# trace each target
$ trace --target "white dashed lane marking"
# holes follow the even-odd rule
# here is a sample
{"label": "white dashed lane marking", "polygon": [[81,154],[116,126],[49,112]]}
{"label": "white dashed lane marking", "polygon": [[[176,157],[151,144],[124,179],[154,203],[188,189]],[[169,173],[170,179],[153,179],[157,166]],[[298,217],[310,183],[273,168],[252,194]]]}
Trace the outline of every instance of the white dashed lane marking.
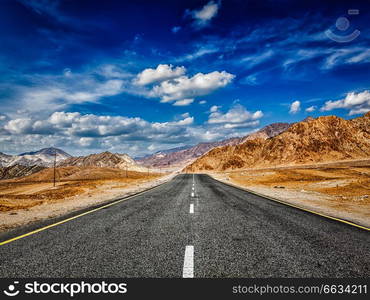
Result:
{"label": "white dashed lane marking", "polygon": [[190,245],[187,245],[185,249],[184,263],[183,268],[183,278],[193,278],[194,276],[194,246]]}
{"label": "white dashed lane marking", "polygon": [[190,204],[190,208],[189,213],[192,214],[194,213],[194,204]]}

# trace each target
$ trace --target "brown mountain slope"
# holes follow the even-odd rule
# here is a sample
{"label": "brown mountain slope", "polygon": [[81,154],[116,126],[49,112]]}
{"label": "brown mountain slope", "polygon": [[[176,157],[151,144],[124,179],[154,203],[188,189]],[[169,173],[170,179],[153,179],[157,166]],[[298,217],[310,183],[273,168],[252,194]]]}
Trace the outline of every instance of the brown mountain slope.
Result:
{"label": "brown mountain slope", "polygon": [[57,165],[63,167],[69,166],[88,167],[103,167],[125,169],[127,168],[129,170],[143,172],[148,171],[144,167],[137,165],[132,158],[125,154],[121,154],[106,152],[102,152],[104,153],[92,154],[87,156],[73,157],[66,159]]}
{"label": "brown mountain slope", "polygon": [[363,158],[370,158],[370,112],[365,115],[352,120],[347,120],[334,116],[320,117],[316,119],[310,119],[294,124],[286,131],[272,138],[265,140],[259,138],[250,140],[240,145],[220,147],[212,150],[184,169],[193,172],[208,170],[216,170],[218,171],[253,167],[283,165],[288,165]]}
{"label": "brown mountain slope", "polygon": [[29,166],[27,166],[15,164],[7,167],[0,167],[0,180],[5,179],[17,178],[20,177],[27,176],[45,169],[45,167],[35,165]]}

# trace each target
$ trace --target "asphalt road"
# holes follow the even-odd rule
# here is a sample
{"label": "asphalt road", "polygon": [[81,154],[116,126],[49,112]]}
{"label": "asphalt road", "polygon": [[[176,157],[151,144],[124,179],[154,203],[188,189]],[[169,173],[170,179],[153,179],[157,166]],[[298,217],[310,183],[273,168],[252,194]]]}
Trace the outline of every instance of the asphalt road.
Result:
{"label": "asphalt road", "polygon": [[205,277],[370,277],[370,235],[367,231],[289,207],[221,183],[205,175],[182,174],[164,185],[132,198],[10,243],[0,246],[0,277],[180,277],[184,276]]}

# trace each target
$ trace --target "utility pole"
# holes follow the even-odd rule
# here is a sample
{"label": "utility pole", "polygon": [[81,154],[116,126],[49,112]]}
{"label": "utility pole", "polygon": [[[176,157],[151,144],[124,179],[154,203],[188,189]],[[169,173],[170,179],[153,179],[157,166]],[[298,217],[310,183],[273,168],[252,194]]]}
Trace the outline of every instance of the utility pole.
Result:
{"label": "utility pole", "polygon": [[54,176],[53,185],[55,188],[56,184],[56,160],[57,152],[55,151],[57,151],[55,148],[54,155]]}

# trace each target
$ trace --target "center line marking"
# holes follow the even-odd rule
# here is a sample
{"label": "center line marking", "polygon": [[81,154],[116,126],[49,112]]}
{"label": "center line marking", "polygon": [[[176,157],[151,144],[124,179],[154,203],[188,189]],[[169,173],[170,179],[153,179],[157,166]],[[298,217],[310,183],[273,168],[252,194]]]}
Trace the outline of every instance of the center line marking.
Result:
{"label": "center line marking", "polygon": [[192,192],[191,195],[191,197],[194,197],[194,192]]}
{"label": "center line marking", "polygon": [[190,245],[187,245],[185,249],[184,263],[183,268],[183,278],[193,278],[194,276],[194,246]]}
{"label": "center line marking", "polygon": [[189,213],[192,214],[194,213],[194,204],[190,204],[190,209]]}

